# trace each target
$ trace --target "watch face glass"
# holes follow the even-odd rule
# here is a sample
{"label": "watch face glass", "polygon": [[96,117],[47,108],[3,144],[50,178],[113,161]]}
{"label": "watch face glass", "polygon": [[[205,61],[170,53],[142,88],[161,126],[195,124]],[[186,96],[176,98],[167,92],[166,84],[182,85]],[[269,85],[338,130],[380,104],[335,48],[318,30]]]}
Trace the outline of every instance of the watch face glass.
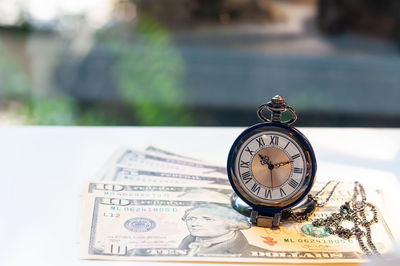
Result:
{"label": "watch face glass", "polygon": [[261,203],[268,206],[282,206],[297,199],[301,193],[305,191],[305,185],[308,181],[310,161],[309,156],[305,149],[293,135],[281,129],[270,129],[267,131],[262,131],[251,134],[238,144],[234,160],[235,181],[238,188],[247,196],[246,198],[255,203]]}

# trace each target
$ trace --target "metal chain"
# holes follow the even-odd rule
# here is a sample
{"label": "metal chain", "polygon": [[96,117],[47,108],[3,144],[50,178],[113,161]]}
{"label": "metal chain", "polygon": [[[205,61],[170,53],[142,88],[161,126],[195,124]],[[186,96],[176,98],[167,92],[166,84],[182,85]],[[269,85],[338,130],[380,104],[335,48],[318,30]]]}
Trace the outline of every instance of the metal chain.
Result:
{"label": "metal chain", "polygon": [[[366,194],[364,188],[357,180],[354,185],[354,190],[351,200],[344,203],[340,208],[338,213],[332,213],[328,218],[319,218],[312,221],[313,226],[324,226],[328,233],[339,236],[344,239],[349,239],[353,236],[355,236],[362,251],[368,256],[380,256],[380,254],[372,241],[371,230],[370,226],[373,224],[378,222],[377,210],[374,205],[366,201]],[[319,196],[325,193],[325,189],[335,181],[331,180],[324,185],[322,189],[313,196],[309,194],[309,201],[316,207],[322,207],[328,203],[340,182],[337,182],[331,190],[327,198],[323,202],[318,202]],[[288,210],[290,217],[296,222],[304,222],[309,220],[314,211],[315,210],[299,215],[294,213],[290,210]],[[341,225],[343,221],[348,221],[353,223],[353,228],[346,228]],[[372,218],[368,221],[366,213],[371,211],[373,214]],[[366,237],[366,243],[364,242],[363,237]]]}
{"label": "metal chain", "polygon": [[335,181],[331,180],[330,181],[326,183],[324,187],[313,196],[313,197],[316,202],[316,206],[318,207],[322,207],[327,204],[333,195],[337,187],[341,182],[336,182],[336,183],[332,189],[331,189],[330,193],[326,199],[322,202],[318,202],[317,198],[318,198],[320,194],[324,191],[327,186],[334,182]]}
{"label": "metal chain", "polygon": [[[368,256],[376,255],[380,257],[380,254],[372,241],[370,225],[378,222],[377,214],[377,210],[375,206],[368,202],[366,202],[366,194],[364,188],[357,180],[355,183],[353,195],[351,200],[344,203],[340,208],[338,213],[334,213],[326,218],[321,218],[313,220],[312,224],[315,226],[324,226],[328,233],[339,236],[344,239],[349,239],[353,236],[355,236],[362,251]],[[348,221],[353,223],[353,228],[346,228],[341,225],[343,221]],[[372,212],[373,216],[369,221],[367,218],[366,212]],[[366,237],[366,243],[364,242],[363,237]]]}
{"label": "metal chain", "polygon": [[[340,182],[337,182],[331,190],[327,198],[322,202],[318,202],[318,199],[320,195],[325,193],[326,191],[325,190],[328,186],[334,182],[333,180],[330,180],[317,192],[313,195],[308,195],[309,199],[307,200],[313,204],[314,204],[314,208],[317,207],[321,207],[327,204],[331,198],[333,194]],[[292,210],[288,210],[289,215],[293,220],[294,221],[298,223],[304,222],[309,220],[311,215],[314,213],[314,210],[309,212],[302,213],[301,215],[295,214]]]}

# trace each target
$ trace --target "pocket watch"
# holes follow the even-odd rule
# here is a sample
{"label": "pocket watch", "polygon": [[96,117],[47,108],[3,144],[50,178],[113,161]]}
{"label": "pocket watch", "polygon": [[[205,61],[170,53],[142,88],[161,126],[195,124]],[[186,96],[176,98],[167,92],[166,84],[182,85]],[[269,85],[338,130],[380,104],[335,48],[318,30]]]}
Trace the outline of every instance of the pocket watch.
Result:
{"label": "pocket watch", "polygon": [[[298,130],[291,126],[297,119],[296,113],[292,107],[287,105],[283,97],[276,95],[266,104],[260,106],[257,113],[259,117],[264,122],[252,126],[243,131],[234,142],[229,153],[227,165],[228,177],[235,193],[231,197],[232,206],[238,211],[248,216],[253,224],[264,227],[279,227],[281,220],[289,219],[295,213],[299,213],[304,216],[311,212],[315,209],[315,202],[311,196],[307,197],[313,185],[317,166],[314,152],[309,140]],[[287,111],[292,115],[288,121],[281,121],[281,114]],[[266,111],[270,111],[270,118],[266,117]]]}

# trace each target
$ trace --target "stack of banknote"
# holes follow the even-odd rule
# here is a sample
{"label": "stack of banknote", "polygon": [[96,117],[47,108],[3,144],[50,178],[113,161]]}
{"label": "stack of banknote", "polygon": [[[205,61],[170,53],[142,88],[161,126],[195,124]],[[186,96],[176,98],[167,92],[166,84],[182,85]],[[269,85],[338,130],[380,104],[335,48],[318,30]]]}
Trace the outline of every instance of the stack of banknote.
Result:
{"label": "stack of banknote", "polygon": [[[84,259],[165,261],[190,261],[237,262],[258,263],[262,262],[279,263],[358,263],[366,260],[356,239],[345,240],[330,234],[322,227],[314,227],[311,222],[313,218],[325,217],[338,210],[340,205],[351,198],[353,191],[353,182],[344,182],[339,185],[332,198],[327,205],[317,210],[310,220],[302,223],[287,222],[282,224],[279,229],[262,228],[251,225],[248,217],[242,216],[231,207],[230,198],[233,192],[224,167],[169,152],[156,147],[149,146],[144,150],[137,150],[127,147],[119,148],[99,172],[96,179],[88,180],[84,183],[81,206],[80,243],[80,257]],[[380,209],[384,206],[383,190],[366,187],[368,200],[378,206],[379,222],[371,226],[373,242],[381,253],[385,254],[392,249],[393,238]],[[315,183],[312,194],[319,190],[327,181],[320,180]]]}

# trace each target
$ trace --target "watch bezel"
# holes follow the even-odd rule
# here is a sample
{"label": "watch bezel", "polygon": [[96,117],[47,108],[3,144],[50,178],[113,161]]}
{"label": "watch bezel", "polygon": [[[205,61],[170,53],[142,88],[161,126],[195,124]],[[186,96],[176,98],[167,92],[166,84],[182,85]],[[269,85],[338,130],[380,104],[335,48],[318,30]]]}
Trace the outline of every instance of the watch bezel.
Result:
{"label": "watch bezel", "polygon": [[[278,213],[299,203],[310,191],[315,181],[316,163],[315,155],[312,146],[305,136],[299,131],[296,128],[290,127],[282,123],[274,123],[268,122],[266,123],[260,123],[252,126],[243,131],[236,139],[230,150],[228,158],[227,167],[228,177],[232,187],[237,195],[245,202],[255,210],[264,213]],[[241,146],[244,143],[251,137],[262,132],[277,132],[285,134],[291,137],[299,146],[303,151],[307,164],[307,169],[308,175],[306,175],[301,185],[301,187],[294,196],[282,202],[271,204],[266,203],[259,200],[244,190],[239,182],[239,178],[236,174],[235,167],[235,161]]]}

